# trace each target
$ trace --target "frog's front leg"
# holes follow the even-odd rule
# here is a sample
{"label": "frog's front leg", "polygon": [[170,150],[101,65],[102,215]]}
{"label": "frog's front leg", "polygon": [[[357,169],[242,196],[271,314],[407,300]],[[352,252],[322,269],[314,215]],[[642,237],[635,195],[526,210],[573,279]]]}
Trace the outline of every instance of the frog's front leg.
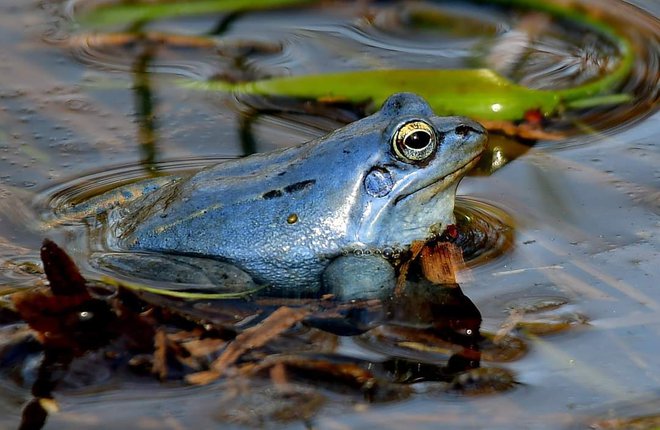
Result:
{"label": "frog's front leg", "polygon": [[369,254],[365,255],[350,254],[337,257],[330,264],[323,273],[323,285],[326,292],[334,295],[339,300],[349,300],[379,298],[384,298],[393,293],[396,282],[396,273],[390,262],[380,255]]}

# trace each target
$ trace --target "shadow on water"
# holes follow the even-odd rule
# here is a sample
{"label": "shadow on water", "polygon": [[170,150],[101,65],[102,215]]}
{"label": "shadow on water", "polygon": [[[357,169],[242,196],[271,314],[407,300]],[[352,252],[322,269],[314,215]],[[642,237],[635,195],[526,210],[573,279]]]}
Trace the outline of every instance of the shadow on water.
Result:
{"label": "shadow on water", "polygon": [[137,141],[140,146],[142,154],[141,163],[148,173],[154,173],[156,170],[157,156],[157,145],[156,102],[151,87],[148,66],[150,62],[155,54],[155,48],[151,47],[147,47],[143,53],[137,57],[133,71],[134,80],[133,89],[135,93],[135,100],[138,129]]}
{"label": "shadow on water", "polygon": [[[158,56],[159,49],[164,49],[164,45],[151,42],[145,37],[144,28],[148,25],[148,21],[138,21],[132,25],[128,33],[134,35],[133,43],[139,46],[144,45],[141,52],[136,53],[134,63],[131,69],[133,80],[132,88],[134,92],[135,114],[138,127],[137,139],[142,155],[140,162],[148,174],[153,175],[158,171],[158,157],[157,108],[158,103],[157,98],[152,88],[152,64]],[[250,125],[256,118],[256,112],[254,116],[242,115],[238,128],[241,132],[240,137],[243,144],[243,152],[246,156],[257,152],[256,142],[249,131]],[[230,25],[242,15],[238,12],[228,14],[218,21],[217,26],[209,32],[208,36],[220,36],[227,31]],[[234,70],[245,71],[245,67],[243,63],[247,57],[246,55],[239,55],[235,57]]]}

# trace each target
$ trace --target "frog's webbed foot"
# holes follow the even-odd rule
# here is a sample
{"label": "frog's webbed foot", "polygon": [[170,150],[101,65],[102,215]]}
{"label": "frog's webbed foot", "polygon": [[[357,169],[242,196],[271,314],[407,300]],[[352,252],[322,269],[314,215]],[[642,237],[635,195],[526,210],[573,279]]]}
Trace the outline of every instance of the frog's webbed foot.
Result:
{"label": "frog's webbed foot", "polygon": [[371,255],[349,255],[337,257],[325,270],[323,274],[323,280],[324,290],[341,300],[384,298],[392,294],[396,283],[396,276],[395,271],[391,264],[382,256],[370,254]]}
{"label": "frog's webbed foot", "polygon": [[90,263],[95,269],[112,275],[116,275],[167,289],[181,290],[202,289],[211,289],[229,293],[236,292],[243,292],[255,289],[257,285],[248,274],[239,268],[226,262],[208,258],[189,256],[142,252],[116,252],[112,253],[100,253],[92,256]]}

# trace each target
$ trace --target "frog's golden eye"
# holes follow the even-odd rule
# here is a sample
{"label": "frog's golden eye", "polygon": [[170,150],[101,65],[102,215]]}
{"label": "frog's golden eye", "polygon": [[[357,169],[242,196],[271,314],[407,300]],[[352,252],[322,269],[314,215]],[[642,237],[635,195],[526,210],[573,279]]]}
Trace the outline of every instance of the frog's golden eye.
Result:
{"label": "frog's golden eye", "polygon": [[420,120],[415,120],[401,125],[394,134],[392,144],[393,150],[396,156],[403,161],[409,163],[416,163],[424,161],[433,156],[437,147],[437,136],[433,128],[425,122]]}

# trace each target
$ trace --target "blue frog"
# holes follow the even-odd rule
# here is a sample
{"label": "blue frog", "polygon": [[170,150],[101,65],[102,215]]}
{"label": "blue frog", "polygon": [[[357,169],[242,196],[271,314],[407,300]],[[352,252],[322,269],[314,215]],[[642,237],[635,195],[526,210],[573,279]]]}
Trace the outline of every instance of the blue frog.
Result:
{"label": "blue frog", "polygon": [[487,132],[477,123],[464,117],[437,117],[423,99],[409,92],[391,95],[378,112],[335,131],[326,136],[297,146],[220,163],[190,175],[160,180],[157,188],[111,210],[107,215],[106,241],[113,249],[157,253],[164,259],[210,259],[227,263],[247,273],[256,283],[270,285],[270,293],[278,295],[313,296],[329,292],[346,299],[367,296],[392,279],[394,272],[387,260],[388,250],[405,249],[414,241],[423,240],[442,233],[454,221],[454,200],[458,182],[477,162],[485,146]]}

